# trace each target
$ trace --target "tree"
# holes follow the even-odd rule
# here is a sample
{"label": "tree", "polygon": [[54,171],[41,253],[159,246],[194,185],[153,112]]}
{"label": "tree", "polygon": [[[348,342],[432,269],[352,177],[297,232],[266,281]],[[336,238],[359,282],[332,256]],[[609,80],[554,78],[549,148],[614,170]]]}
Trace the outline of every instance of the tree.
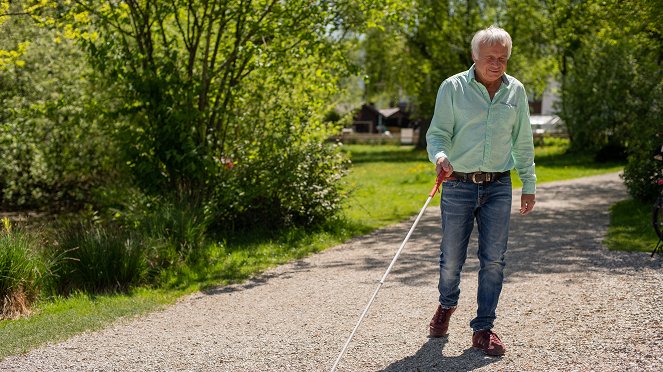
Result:
{"label": "tree", "polygon": [[[660,117],[663,106],[661,95],[663,88],[663,30],[658,20],[663,14],[657,1],[641,0],[637,1],[591,1],[579,3],[569,2],[568,6],[573,7],[572,18],[561,23],[557,40],[562,60],[562,104],[560,114],[567,124],[574,150],[596,154],[598,160],[629,158],[625,171],[625,182],[632,196],[643,201],[653,199],[656,190],[652,180],[661,169],[652,158],[653,149],[660,145],[656,136],[661,130]],[[570,14],[566,9],[556,9],[557,14]],[[580,27],[569,27],[569,25],[583,25]]]}

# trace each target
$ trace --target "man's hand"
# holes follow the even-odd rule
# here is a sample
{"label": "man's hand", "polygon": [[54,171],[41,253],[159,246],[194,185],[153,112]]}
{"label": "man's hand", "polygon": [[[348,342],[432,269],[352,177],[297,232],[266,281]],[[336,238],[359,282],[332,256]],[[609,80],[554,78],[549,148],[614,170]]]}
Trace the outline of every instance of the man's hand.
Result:
{"label": "man's hand", "polygon": [[533,194],[522,194],[521,199],[520,215],[525,215],[532,211],[534,207],[535,201],[535,195]]}
{"label": "man's hand", "polygon": [[436,164],[436,172],[439,176],[443,171],[444,173],[444,178],[445,178],[449,177],[452,173],[453,171],[453,167],[450,163],[447,158],[443,156],[443,157],[438,158]]}

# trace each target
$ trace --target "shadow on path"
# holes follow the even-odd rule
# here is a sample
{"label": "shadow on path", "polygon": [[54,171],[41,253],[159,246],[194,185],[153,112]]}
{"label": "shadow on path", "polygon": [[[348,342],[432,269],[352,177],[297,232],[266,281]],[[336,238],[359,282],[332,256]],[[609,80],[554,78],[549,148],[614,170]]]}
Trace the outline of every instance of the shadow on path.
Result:
{"label": "shadow on path", "polygon": [[429,338],[413,356],[409,356],[393,363],[382,370],[388,372],[415,371],[441,371],[450,372],[471,371],[483,367],[501,360],[501,358],[490,357],[485,355],[480,351],[470,348],[465,349],[460,355],[448,356],[444,356],[444,348],[448,340],[447,336],[442,338]]}
{"label": "shadow on path", "polygon": [[286,265],[282,265],[280,271],[271,271],[265,272],[250,278],[240,283],[221,286],[216,286],[214,285],[201,289],[201,292],[207,295],[215,295],[219,294],[230,293],[247,290],[267,284],[272,279],[277,278],[286,279],[291,277],[296,273],[310,271],[313,267],[310,263],[304,260],[298,260]]}

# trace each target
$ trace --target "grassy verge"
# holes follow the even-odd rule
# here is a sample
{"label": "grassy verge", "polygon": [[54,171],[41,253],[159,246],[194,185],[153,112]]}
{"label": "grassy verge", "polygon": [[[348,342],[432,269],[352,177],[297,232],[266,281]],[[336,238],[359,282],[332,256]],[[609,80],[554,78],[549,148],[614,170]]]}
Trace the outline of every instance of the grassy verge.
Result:
{"label": "grassy verge", "polygon": [[267,269],[323,250],[331,246],[339,244],[353,237],[371,231],[364,226],[339,219],[325,226],[314,229],[293,229],[286,231],[255,231],[251,234],[235,236],[223,243],[218,243],[210,246],[206,255],[208,260],[192,265],[185,271],[171,278],[168,282],[168,287],[184,290],[194,290],[240,282],[249,278]]}
{"label": "grassy verge", "polygon": [[[80,332],[100,329],[117,319],[140,315],[172,303],[181,295],[212,286],[242,281],[270,267],[317,252],[353,237],[407,218],[418,212],[433,184],[435,176],[433,167],[428,161],[425,151],[415,150],[411,147],[350,145],[343,147],[353,161],[351,171],[344,181],[347,194],[343,208],[344,218],[332,222],[327,226],[313,230],[296,229],[284,232],[259,231],[250,235],[231,237],[207,248],[209,260],[171,278],[167,289],[139,289],[128,295],[114,295],[90,297],[82,295],[41,304],[36,308],[36,314],[26,319],[0,321],[0,358],[26,351],[48,342],[60,341]],[[623,168],[621,164],[594,164],[591,158],[565,154],[565,142],[551,141],[537,149],[537,172],[540,182],[548,182],[617,171]],[[518,188],[519,182],[516,175],[513,181]]]}
{"label": "grassy verge", "polygon": [[59,299],[40,304],[36,310],[36,314],[28,318],[0,321],[0,360],[10,355],[26,352],[42,344],[61,341],[82,332],[98,330],[103,328],[112,322],[125,317],[132,317],[152,311],[172,303],[188,291],[174,290],[164,290],[138,289],[130,294],[97,296],[91,297],[87,295],[78,294],[65,299]]}
{"label": "grassy verge", "polygon": [[632,251],[651,252],[659,240],[652,226],[652,207],[653,203],[644,203],[629,199],[618,202],[611,207],[611,219],[605,243],[608,248],[613,250]]}

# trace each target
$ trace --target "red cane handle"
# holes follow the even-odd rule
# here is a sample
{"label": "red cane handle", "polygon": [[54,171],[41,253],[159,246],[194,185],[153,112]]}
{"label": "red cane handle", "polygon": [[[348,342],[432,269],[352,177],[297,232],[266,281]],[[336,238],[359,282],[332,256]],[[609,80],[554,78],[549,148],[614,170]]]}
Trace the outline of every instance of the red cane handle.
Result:
{"label": "red cane handle", "polygon": [[435,194],[439,189],[444,180],[445,176],[444,175],[444,171],[440,173],[439,173],[435,184],[433,188],[429,194],[429,197],[433,197]]}

